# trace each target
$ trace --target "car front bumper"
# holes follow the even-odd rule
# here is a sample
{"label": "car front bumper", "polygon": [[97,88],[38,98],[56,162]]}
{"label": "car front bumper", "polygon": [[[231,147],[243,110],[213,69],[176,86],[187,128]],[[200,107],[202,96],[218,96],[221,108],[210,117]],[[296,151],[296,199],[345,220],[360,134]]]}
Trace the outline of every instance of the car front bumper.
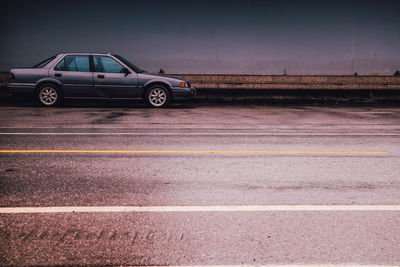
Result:
{"label": "car front bumper", "polygon": [[175,100],[186,99],[190,99],[195,97],[196,95],[196,89],[192,87],[188,88],[174,87],[172,89],[171,87],[172,98]]}

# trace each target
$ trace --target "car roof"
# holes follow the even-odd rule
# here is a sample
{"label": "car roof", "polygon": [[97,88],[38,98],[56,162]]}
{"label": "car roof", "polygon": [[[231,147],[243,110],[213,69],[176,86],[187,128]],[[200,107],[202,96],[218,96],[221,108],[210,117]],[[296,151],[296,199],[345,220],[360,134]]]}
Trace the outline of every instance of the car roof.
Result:
{"label": "car roof", "polygon": [[64,53],[57,54],[60,55],[113,55],[110,53],[105,53],[89,52],[68,52]]}

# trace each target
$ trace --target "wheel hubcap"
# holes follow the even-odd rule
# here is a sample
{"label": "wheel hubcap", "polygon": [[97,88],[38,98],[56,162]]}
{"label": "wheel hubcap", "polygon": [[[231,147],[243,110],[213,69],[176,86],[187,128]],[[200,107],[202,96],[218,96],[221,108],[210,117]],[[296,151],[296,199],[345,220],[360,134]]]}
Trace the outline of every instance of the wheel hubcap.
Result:
{"label": "wheel hubcap", "polygon": [[45,87],[40,91],[39,96],[40,100],[43,104],[48,105],[53,105],[57,100],[57,92],[54,88],[50,87]]}
{"label": "wheel hubcap", "polygon": [[163,89],[159,88],[155,88],[151,90],[148,97],[149,97],[149,102],[154,106],[161,106],[166,102],[167,98],[166,92]]}

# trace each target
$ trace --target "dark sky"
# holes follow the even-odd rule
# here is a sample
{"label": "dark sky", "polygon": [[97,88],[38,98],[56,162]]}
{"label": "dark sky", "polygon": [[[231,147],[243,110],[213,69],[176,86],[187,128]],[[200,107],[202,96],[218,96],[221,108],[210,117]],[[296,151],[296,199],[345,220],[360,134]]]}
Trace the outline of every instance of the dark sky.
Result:
{"label": "dark sky", "polygon": [[225,1],[156,0],[126,1],[22,1],[1,2],[0,15],[0,27],[2,34],[0,46],[0,69],[6,70],[12,67],[32,65],[59,52],[93,51],[118,53],[146,70],[157,71],[162,68],[169,73],[229,73],[282,74],[285,68],[288,74],[349,74],[356,71],[360,74],[393,74],[395,70],[400,69],[400,0],[345,0],[341,1],[325,0],[293,0],[259,1],[255,0]]}

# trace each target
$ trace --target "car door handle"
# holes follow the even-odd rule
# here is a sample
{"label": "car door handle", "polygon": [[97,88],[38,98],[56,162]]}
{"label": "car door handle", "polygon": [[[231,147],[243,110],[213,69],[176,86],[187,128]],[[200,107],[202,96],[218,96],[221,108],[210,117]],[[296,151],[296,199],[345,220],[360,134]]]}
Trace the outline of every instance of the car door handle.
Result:
{"label": "car door handle", "polygon": [[97,75],[98,78],[104,78],[104,75]]}
{"label": "car door handle", "polygon": [[61,73],[57,73],[56,72],[55,77],[62,77],[62,74]]}

